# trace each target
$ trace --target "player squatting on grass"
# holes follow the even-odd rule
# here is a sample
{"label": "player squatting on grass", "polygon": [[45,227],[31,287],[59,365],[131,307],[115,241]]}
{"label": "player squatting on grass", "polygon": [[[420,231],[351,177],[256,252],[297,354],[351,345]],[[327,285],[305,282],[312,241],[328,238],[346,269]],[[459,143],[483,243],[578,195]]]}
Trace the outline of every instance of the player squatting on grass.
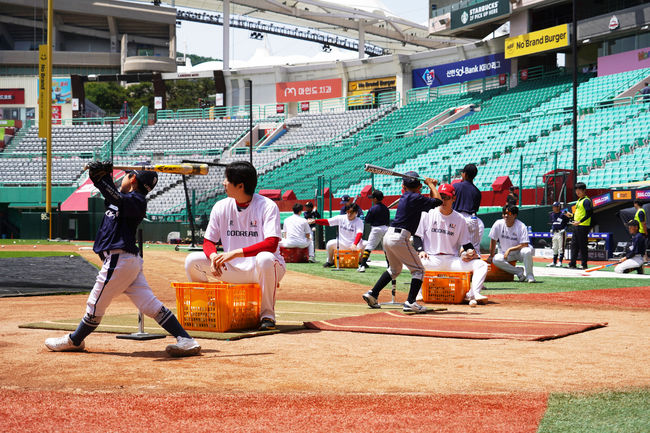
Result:
{"label": "player squatting on grass", "polygon": [[175,316],[154,294],[143,273],[143,260],[136,245],[135,233],[146,213],[146,195],[155,187],[158,178],[157,173],[150,171],[130,171],[124,176],[119,191],[112,180],[113,165],[109,162],[92,161],[89,165],[89,177],[104,197],[106,210],[96,236],[92,250],[103,260],[103,264],[87,302],[86,313],[75,331],[62,337],[46,339],[45,344],[51,351],[83,351],[85,346],[84,339],[98,327],[108,307],[114,298],[122,293],[126,294],[142,313],[154,319],[162,327],[177,339],[177,343],[167,346],[166,350],[169,355],[176,357],[198,355],[201,349],[200,345],[185,331]]}

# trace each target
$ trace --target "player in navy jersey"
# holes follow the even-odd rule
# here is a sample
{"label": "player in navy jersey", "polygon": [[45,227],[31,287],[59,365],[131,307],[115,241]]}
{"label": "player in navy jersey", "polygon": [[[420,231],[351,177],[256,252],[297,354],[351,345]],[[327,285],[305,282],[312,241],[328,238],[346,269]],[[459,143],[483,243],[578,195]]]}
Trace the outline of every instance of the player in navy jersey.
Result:
{"label": "player in navy jersey", "polygon": [[47,338],[44,345],[53,351],[83,351],[85,346],[84,339],[97,328],[112,300],[122,293],[126,294],[142,313],[155,319],[157,323],[177,339],[177,343],[167,346],[166,351],[172,356],[189,356],[199,354],[201,349],[198,343],[184,330],[174,314],[162,304],[153,293],[144,276],[142,269],[143,258],[138,255],[139,251],[135,238],[137,228],[146,214],[146,196],[157,184],[157,173],[150,171],[133,171],[125,173],[119,191],[112,179],[113,163],[94,161],[88,165],[90,179],[104,197],[106,210],[96,236],[92,250],[103,260],[103,264],[87,302],[86,313],[74,333],[57,338]]}
{"label": "player in navy jersey", "polygon": [[403,194],[400,198],[395,218],[382,240],[388,261],[389,269],[382,274],[372,289],[363,295],[363,298],[371,308],[380,308],[377,299],[381,290],[390,282],[398,277],[404,265],[410,270],[412,278],[407,300],[403,306],[403,311],[421,313],[428,311],[426,307],[417,304],[416,299],[421,287],[425,269],[417,252],[410,241],[411,237],[417,230],[422,213],[441,205],[440,195],[436,189],[437,180],[429,178],[425,178],[425,183],[431,190],[430,197],[426,197],[421,194],[422,186],[417,173],[413,171],[405,172],[402,188]]}
{"label": "player in navy jersey", "polygon": [[462,181],[453,185],[456,192],[456,199],[453,204],[453,210],[457,211],[465,218],[470,237],[470,241],[473,245],[476,252],[480,255],[480,245],[484,230],[484,225],[482,221],[477,215],[481,202],[481,191],[474,185],[473,181],[477,174],[478,170],[475,164],[467,164],[464,168],[461,174]]}

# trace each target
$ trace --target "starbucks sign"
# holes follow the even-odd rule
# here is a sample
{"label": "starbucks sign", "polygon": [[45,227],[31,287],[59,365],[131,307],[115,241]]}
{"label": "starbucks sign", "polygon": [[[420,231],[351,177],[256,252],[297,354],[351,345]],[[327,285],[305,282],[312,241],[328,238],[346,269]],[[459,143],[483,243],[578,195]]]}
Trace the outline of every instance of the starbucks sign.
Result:
{"label": "starbucks sign", "polygon": [[451,12],[451,28],[454,29],[494,19],[510,13],[510,4],[509,0],[489,0],[481,2]]}

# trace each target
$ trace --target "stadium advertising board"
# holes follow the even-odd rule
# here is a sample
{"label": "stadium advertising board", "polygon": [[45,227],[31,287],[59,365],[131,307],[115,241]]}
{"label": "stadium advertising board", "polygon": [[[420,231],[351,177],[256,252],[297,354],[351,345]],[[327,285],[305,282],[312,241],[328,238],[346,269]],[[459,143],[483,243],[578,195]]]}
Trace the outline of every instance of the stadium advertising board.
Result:
{"label": "stadium advertising board", "polygon": [[373,79],[354,81],[348,82],[348,106],[366,105],[374,103],[373,94],[381,89],[383,91],[396,91],[396,77],[388,77]]}
{"label": "stadium advertising board", "polygon": [[596,197],[592,199],[593,205],[595,207],[603,206],[603,205],[611,203],[613,201],[610,193],[607,193]]}
{"label": "stadium advertising board", "polygon": [[650,68],[650,47],[639,49],[597,58],[598,77],[603,76],[630,71],[645,68]]}
{"label": "stadium advertising board", "polygon": [[478,3],[456,10],[452,10],[451,15],[451,29],[457,29],[463,27],[490,20],[510,13],[510,0],[488,0]]}
{"label": "stadium advertising board", "polygon": [[434,87],[469,81],[502,74],[506,74],[510,72],[510,60],[504,59],[503,53],[500,53],[492,55],[484,56],[463,61],[423,68],[413,69],[413,88],[426,87]]}
{"label": "stadium advertising board", "polygon": [[613,191],[613,196],[614,200],[630,200],[632,199],[632,195],[631,191]]}
{"label": "stadium advertising board", "polygon": [[23,105],[25,100],[24,95],[24,89],[0,89],[0,105]]}
{"label": "stadium advertising board", "polygon": [[[52,78],[52,93],[51,104],[66,104],[72,102],[71,79],[67,78]],[[41,88],[40,83],[40,77],[38,80],[38,96],[40,99],[40,92]]]}
{"label": "stadium advertising board", "polygon": [[636,191],[635,194],[637,199],[650,199],[650,190],[639,190],[641,191]]}
{"label": "stadium advertising board", "polygon": [[569,46],[568,35],[568,24],[561,25],[517,36],[505,39],[505,58],[507,59],[554,49]]}
{"label": "stadium advertising board", "polygon": [[313,100],[320,100],[342,97],[342,79],[326,79],[320,80],[276,83],[276,103],[295,102]]}

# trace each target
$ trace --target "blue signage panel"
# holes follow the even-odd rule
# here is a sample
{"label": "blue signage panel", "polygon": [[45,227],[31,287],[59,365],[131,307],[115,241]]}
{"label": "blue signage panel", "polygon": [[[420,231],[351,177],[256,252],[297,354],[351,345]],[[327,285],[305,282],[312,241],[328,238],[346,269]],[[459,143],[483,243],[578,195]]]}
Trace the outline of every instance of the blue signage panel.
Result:
{"label": "blue signage panel", "polygon": [[500,53],[476,58],[463,61],[423,68],[413,70],[413,88],[428,87],[434,87],[475,80],[506,73],[510,73],[510,59],[505,59],[503,53]]}

